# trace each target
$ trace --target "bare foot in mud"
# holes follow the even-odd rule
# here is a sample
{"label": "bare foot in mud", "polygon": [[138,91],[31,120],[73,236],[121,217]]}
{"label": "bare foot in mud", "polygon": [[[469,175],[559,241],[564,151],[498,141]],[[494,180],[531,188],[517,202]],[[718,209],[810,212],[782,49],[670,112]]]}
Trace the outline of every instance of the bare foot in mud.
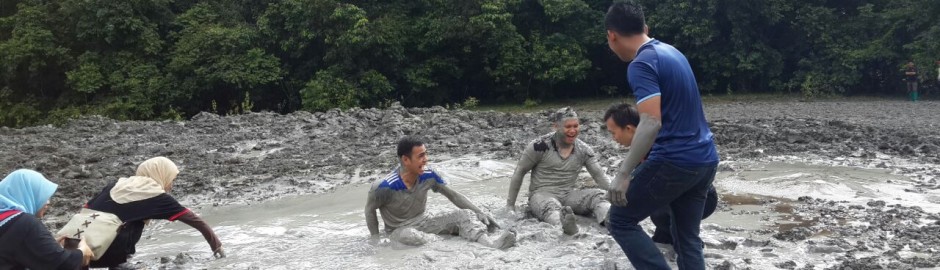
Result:
{"label": "bare foot in mud", "polygon": [[573,212],[570,206],[565,206],[562,211],[562,224],[563,232],[567,235],[574,235],[578,233],[579,229],[576,223],[576,217]]}
{"label": "bare foot in mud", "polygon": [[515,229],[507,229],[502,233],[496,241],[494,241],[494,248],[503,249],[507,249],[511,247],[515,246],[517,239],[517,234]]}

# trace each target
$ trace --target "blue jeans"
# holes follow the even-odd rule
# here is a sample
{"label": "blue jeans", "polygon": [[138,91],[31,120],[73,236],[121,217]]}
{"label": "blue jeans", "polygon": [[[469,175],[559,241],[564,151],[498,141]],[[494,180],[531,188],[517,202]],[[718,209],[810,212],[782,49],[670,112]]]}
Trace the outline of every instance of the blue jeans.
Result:
{"label": "blue jeans", "polygon": [[618,243],[626,254],[634,268],[639,270],[654,269],[670,269],[665,259],[650,237],[638,223],[664,207],[669,207],[672,213],[670,229],[673,237],[673,244],[678,256],[677,263],[680,269],[705,269],[702,240],[699,236],[700,226],[705,206],[706,197],[715,177],[717,165],[694,167],[680,167],[667,162],[657,161],[645,161],[633,171],[633,178],[626,195],[628,202],[626,207],[612,206],[610,210],[608,228],[612,236]]}
{"label": "blue jeans", "polygon": [[[655,230],[652,239],[655,243],[669,244],[673,244],[673,239],[671,229],[672,220],[671,209],[669,206],[665,206],[654,212],[650,217],[650,219],[655,226]],[[716,189],[714,187],[710,187],[706,197],[705,206],[702,219],[706,219],[717,210],[718,196]]]}

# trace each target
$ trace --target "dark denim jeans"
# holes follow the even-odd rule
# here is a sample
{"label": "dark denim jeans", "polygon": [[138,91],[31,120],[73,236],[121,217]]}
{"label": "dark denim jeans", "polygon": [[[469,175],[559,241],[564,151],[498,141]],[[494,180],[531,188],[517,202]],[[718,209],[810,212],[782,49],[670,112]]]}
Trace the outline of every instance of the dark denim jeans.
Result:
{"label": "dark denim jeans", "polygon": [[[666,206],[659,209],[650,216],[650,219],[656,227],[652,239],[656,243],[668,244],[673,245],[673,239],[671,231],[672,217],[672,212],[670,207]],[[710,187],[706,198],[704,211],[702,218],[704,220],[714,213],[717,207],[718,201],[718,197],[716,189],[712,186]]]}
{"label": "dark denim jeans", "polygon": [[673,243],[678,255],[677,263],[680,269],[705,269],[703,251],[703,243],[699,235],[707,194],[715,177],[717,165],[694,167],[681,167],[667,162],[657,161],[645,161],[633,171],[633,179],[626,194],[628,202],[626,207],[612,206],[610,210],[608,228],[612,236],[618,243],[626,254],[634,268],[639,270],[654,269],[670,269],[665,259],[650,237],[638,223],[664,207],[669,207],[672,213],[672,225],[670,229],[674,239]]}

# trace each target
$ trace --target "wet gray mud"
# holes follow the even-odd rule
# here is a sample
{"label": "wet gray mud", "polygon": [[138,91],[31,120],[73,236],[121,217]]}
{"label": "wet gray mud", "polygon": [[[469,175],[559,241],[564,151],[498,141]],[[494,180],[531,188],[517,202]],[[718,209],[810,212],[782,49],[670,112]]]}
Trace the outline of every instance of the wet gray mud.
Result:
{"label": "wet gray mud", "polygon": [[[579,218],[582,233],[573,236],[519,213],[507,213],[503,208],[510,173],[523,144],[548,131],[547,112],[525,114],[396,107],[384,110],[366,109],[280,115],[262,113],[225,117],[204,113],[187,122],[125,122],[93,117],[76,120],[60,127],[0,128],[0,169],[34,168],[61,185],[46,223],[55,228],[105,184],[132,173],[139,162],[156,155],[166,155],[181,165],[182,171],[172,193],[214,225],[230,257],[215,261],[198,232],[181,224],[161,222],[146,231],[130,266],[147,269],[338,269],[361,268],[519,269],[574,268],[631,269],[622,251],[591,218]],[[905,269],[938,267],[940,242],[940,193],[937,181],[940,174],[940,103],[870,102],[807,102],[710,104],[705,107],[723,159],[716,185],[722,196],[719,212],[702,223],[708,264],[715,269]],[[432,164],[458,189],[504,224],[519,230],[519,245],[507,250],[496,250],[445,235],[420,248],[387,241],[369,245],[362,212],[367,184],[394,167],[394,143],[400,135],[416,134],[428,138]],[[595,147],[605,168],[614,168],[624,151],[609,140],[598,111],[582,112],[582,139]],[[455,209],[442,196],[432,193],[429,212]]]}

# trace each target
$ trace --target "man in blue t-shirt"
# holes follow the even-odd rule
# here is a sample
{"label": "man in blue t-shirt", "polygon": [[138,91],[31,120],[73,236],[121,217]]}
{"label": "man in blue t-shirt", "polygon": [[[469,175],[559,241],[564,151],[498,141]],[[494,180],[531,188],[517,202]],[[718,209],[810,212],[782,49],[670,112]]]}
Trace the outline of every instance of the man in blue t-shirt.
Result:
{"label": "man in blue t-shirt", "polygon": [[606,13],[605,22],[610,49],[624,62],[629,62],[627,79],[637,99],[637,110],[641,116],[639,124],[632,133],[616,123],[608,113],[604,120],[615,141],[631,147],[608,191],[612,205],[608,226],[611,234],[622,248],[636,269],[670,269],[664,257],[638,223],[662,207],[668,207],[671,212],[672,222],[673,245],[678,254],[677,263],[680,269],[704,269],[703,246],[699,233],[707,193],[714,179],[719,158],[704,112],[695,77],[685,56],[674,47],[649,37],[642,8],[633,2],[614,3]]}

